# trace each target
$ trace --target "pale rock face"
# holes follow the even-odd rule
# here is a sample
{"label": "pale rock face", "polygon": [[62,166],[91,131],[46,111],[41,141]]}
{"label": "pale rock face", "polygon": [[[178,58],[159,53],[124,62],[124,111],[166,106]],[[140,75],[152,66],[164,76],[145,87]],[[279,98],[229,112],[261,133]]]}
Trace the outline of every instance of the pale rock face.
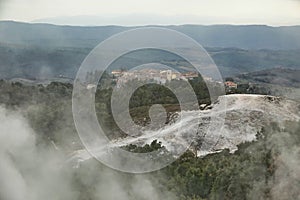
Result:
{"label": "pale rock face", "polygon": [[[189,111],[182,111],[175,122],[155,131],[145,130],[144,134],[138,137],[129,137],[122,139],[111,141],[110,147],[119,147],[131,144],[142,145],[149,144],[154,140],[158,140],[170,151],[176,151],[181,148],[184,148],[188,141],[194,140],[194,144],[197,151],[197,156],[204,156],[213,153],[217,153],[225,149],[229,149],[232,154],[239,148],[237,147],[240,143],[255,141],[257,135],[261,130],[265,126],[272,122],[277,123],[281,128],[285,121],[300,121],[300,104],[297,102],[278,97],[259,95],[253,95],[237,94],[232,95],[221,96],[216,103],[212,105],[212,109],[207,110]],[[70,160],[75,161],[77,166],[80,163],[91,158],[90,154],[85,150],[75,151]],[[189,131],[194,127],[197,131],[194,136],[190,136]],[[214,129],[215,124],[218,125],[224,119],[221,129]],[[179,120],[180,116],[184,116]],[[102,152],[99,148],[98,152]]]}

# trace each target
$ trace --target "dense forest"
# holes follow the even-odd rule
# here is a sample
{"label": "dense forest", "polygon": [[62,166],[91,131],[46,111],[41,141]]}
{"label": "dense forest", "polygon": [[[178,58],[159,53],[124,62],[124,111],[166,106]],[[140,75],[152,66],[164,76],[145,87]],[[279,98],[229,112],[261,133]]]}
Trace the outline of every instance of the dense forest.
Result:
{"label": "dense forest", "polygon": [[[279,176],[291,176],[283,171],[284,163],[283,152],[283,147],[287,145],[287,152],[292,151],[300,142],[299,132],[300,128],[298,123],[287,122],[287,128],[282,130],[275,124],[270,124],[257,133],[257,141],[239,145],[239,150],[232,154],[228,150],[224,150],[220,153],[209,155],[205,157],[196,157],[192,151],[187,152],[171,165],[159,171],[147,174],[155,182],[160,183],[160,192],[176,194],[172,199],[189,200],[220,199],[228,200],[255,199],[276,199]],[[37,145],[44,145],[51,146],[53,141],[61,149],[68,152],[82,148],[74,126],[71,108],[72,84],[55,82],[48,85],[26,85],[16,82],[9,82],[1,80],[0,85],[0,104],[12,110],[21,110],[38,136]],[[148,115],[146,110],[153,104],[165,102],[166,109],[170,112],[178,111],[179,107],[175,97],[171,92],[158,85],[150,85],[139,88],[132,97],[131,106],[131,115],[138,120]],[[98,181],[99,177],[89,174],[81,175],[92,166],[94,170],[108,170],[126,180],[132,180],[135,176],[114,171],[92,160],[85,163],[78,169],[73,169],[75,186],[80,192],[80,200],[95,199],[92,195],[94,190],[92,183]],[[112,87],[97,89],[96,98],[96,106],[99,122],[106,126],[111,138],[118,129],[112,118],[110,107],[110,96]],[[191,83],[197,93],[199,103],[209,103],[206,86],[201,79],[194,79]],[[149,145],[142,147],[131,145],[124,148],[132,152],[149,152],[157,149],[164,148],[159,141],[154,141]],[[290,195],[281,194],[283,199],[298,199],[293,188]],[[299,187],[299,182],[295,181],[295,185],[283,185],[291,188]],[[241,89],[235,92],[248,92]],[[86,182],[87,176],[91,182]],[[132,199],[140,199],[133,196]],[[146,95],[147,101],[143,100]]]}
{"label": "dense forest", "polygon": [[[1,71],[0,78],[3,79],[20,78],[35,79],[52,79],[61,76],[74,79],[76,73],[84,59],[93,48],[73,47],[63,47],[41,46],[14,45],[12,44],[0,43],[0,56],[1,60],[0,67]],[[298,58],[299,56],[299,50],[274,50],[270,49],[262,50],[249,50],[234,48],[217,48],[205,47],[205,48],[217,65],[223,77],[233,76],[238,74],[270,69],[280,66],[291,68],[299,70],[300,63]],[[186,63],[178,62],[178,59],[165,52],[158,54],[154,52],[148,51],[144,53],[129,54],[121,61],[122,67],[130,68],[130,66],[138,66],[141,61],[146,62],[161,61],[165,64],[176,69],[186,65]]]}

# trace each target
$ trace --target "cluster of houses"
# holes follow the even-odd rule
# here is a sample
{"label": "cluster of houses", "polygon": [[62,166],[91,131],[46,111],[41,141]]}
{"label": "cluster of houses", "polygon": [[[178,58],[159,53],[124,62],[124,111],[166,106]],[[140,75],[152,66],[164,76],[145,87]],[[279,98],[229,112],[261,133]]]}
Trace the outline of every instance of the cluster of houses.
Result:
{"label": "cluster of houses", "polygon": [[[133,80],[143,81],[152,80],[157,83],[163,85],[168,82],[166,81],[177,80],[189,80],[200,77],[198,76],[200,75],[196,72],[191,71],[191,72],[180,73],[172,70],[168,70],[148,69],[143,69],[139,70],[126,71],[122,70],[112,70],[111,74],[116,82],[118,87],[120,87],[130,81]],[[230,91],[230,90],[237,89],[238,85],[238,84],[232,81],[227,81],[223,84],[225,84],[225,88]],[[203,77],[204,79],[208,81],[212,81],[212,78],[207,77]]]}
{"label": "cluster of houses", "polygon": [[188,80],[193,79],[199,77],[199,74],[196,72],[192,72],[180,73],[172,70],[168,70],[148,69],[143,69],[139,70],[126,71],[118,70],[113,70],[111,73],[117,83],[117,87],[118,85],[120,86],[125,84],[129,81],[134,80],[143,81],[152,80],[157,83],[163,85],[169,81],[174,80]]}
{"label": "cluster of houses", "polygon": [[227,81],[224,83],[226,88],[229,89],[237,89],[238,85],[238,84],[232,81]]}
{"label": "cluster of houses", "polygon": [[[167,70],[152,69],[144,69],[128,71],[120,70],[115,70],[111,71],[111,75],[116,84],[116,87],[119,88],[125,85],[129,82],[134,80],[143,81],[148,81],[150,80],[155,83],[163,85],[167,83],[168,81],[177,80],[191,80],[199,77],[199,73],[192,71],[183,73],[179,73],[179,72],[167,69]],[[232,80],[224,82],[225,88],[228,92],[234,91],[238,88],[238,84],[236,83]],[[96,88],[96,85],[93,85],[89,84],[87,88],[87,89],[91,90]],[[208,77],[203,77],[205,81],[214,82],[212,78]],[[220,84],[222,84],[221,81]]]}

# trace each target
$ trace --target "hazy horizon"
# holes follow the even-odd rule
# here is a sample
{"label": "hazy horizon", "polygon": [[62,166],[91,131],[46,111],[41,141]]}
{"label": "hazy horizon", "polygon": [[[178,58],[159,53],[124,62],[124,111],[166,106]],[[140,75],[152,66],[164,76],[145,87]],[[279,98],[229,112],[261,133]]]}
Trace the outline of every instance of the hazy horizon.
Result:
{"label": "hazy horizon", "polygon": [[50,2],[45,0],[31,0],[26,2],[19,0],[0,0],[0,20],[9,20],[34,23],[38,22],[43,23],[48,23],[60,25],[95,26],[111,25],[130,26],[153,25],[178,25],[189,24],[210,25],[221,24],[244,25],[254,25],[285,26],[300,25],[300,1],[296,0],[255,0],[251,1],[241,0],[229,0],[225,2],[220,0],[212,0],[208,1],[200,0],[191,0],[187,1],[173,0],[174,1],[167,0],[162,2],[158,0],[147,1],[129,0],[125,2],[118,0],[105,1],[101,0],[100,1],[90,0],[73,2],[68,0],[62,1],[55,0]]}
{"label": "hazy horizon", "polygon": [[[65,18],[63,17],[59,17],[55,18],[47,18],[39,19],[31,21],[25,21],[10,19],[0,19],[0,22],[13,22],[17,23],[34,24],[45,24],[59,26],[90,27],[112,26],[129,27],[133,27],[154,26],[257,26],[278,27],[291,27],[300,26],[300,21],[299,24],[283,25],[276,25],[253,23],[210,23],[212,24],[206,23],[208,24],[202,23],[173,23],[175,24],[168,23],[162,24],[164,23],[158,23],[140,24],[130,25],[114,23],[100,24],[90,24],[92,23],[83,24],[79,23],[76,21],[70,23],[66,22],[66,23],[60,21],[60,18]],[[72,17],[76,17],[78,16],[74,16]],[[55,20],[59,19],[59,21]]]}

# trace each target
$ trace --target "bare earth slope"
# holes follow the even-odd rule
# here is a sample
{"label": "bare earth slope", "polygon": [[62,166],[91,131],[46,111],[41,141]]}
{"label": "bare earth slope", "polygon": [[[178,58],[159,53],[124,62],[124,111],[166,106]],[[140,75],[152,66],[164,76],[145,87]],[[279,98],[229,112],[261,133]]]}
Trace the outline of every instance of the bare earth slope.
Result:
{"label": "bare earth slope", "polygon": [[[211,110],[197,111],[185,111],[184,117],[172,124],[168,125],[161,129],[153,131],[144,131],[144,135],[137,137],[128,137],[121,140],[111,141],[110,147],[119,147],[131,144],[143,145],[151,143],[154,140],[158,140],[170,151],[176,151],[186,145],[187,137],[193,137],[198,156],[204,156],[213,153],[221,152],[224,149],[229,149],[232,154],[237,150],[237,145],[246,142],[255,141],[260,133],[263,127],[271,123],[276,123],[281,128],[285,121],[300,121],[300,103],[279,97],[260,95],[248,95],[240,94],[238,95],[228,95],[219,97],[218,101]],[[80,162],[91,159],[90,154],[85,150],[80,150],[73,153],[70,160],[75,161],[77,167]],[[225,116],[225,120],[222,129],[212,129],[221,121]],[[196,136],[188,133],[194,126],[197,130]],[[102,148],[98,148],[97,152],[101,153]]]}

